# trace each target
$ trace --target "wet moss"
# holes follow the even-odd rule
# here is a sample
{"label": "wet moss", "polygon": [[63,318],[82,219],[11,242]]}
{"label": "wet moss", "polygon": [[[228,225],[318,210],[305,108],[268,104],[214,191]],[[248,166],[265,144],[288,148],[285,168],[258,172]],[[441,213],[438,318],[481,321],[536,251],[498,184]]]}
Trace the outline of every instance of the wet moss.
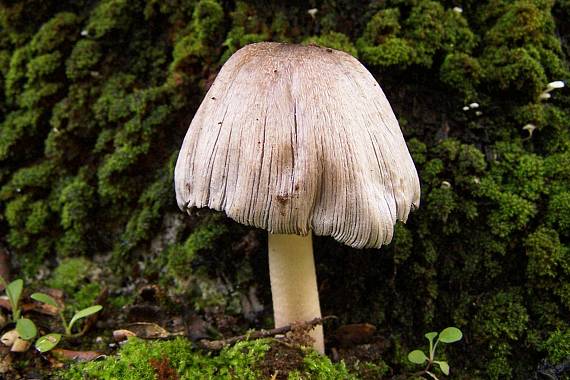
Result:
{"label": "wet moss", "polygon": [[[168,373],[170,377],[176,376],[182,379],[207,379],[211,378],[228,379],[252,379],[268,378],[276,373],[289,379],[312,379],[316,380],[349,379],[359,379],[356,375],[350,373],[343,363],[334,364],[327,358],[310,351],[303,351],[297,349],[302,356],[301,368],[295,371],[285,372],[276,370],[270,375],[266,376],[262,375],[261,368],[270,364],[279,365],[283,364],[269,362],[264,365],[265,356],[271,345],[271,340],[257,340],[240,342],[217,353],[205,353],[194,348],[190,342],[180,338],[163,342],[146,342],[136,338],[132,338],[120,349],[120,355],[109,357],[103,361],[74,365],[68,370],[59,374],[61,378],[70,380],[87,378],[94,379],[120,378],[125,379],[154,379],[160,374]],[[379,367],[375,369],[381,371]]]}

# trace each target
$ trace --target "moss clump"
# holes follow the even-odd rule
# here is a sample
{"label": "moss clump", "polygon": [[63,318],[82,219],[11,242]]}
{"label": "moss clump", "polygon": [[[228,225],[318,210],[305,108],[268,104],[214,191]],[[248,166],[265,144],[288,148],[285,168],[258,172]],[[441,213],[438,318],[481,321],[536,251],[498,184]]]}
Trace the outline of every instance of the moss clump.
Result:
{"label": "moss clump", "polygon": [[73,293],[81,283],[82,284],[92,268],[92,264],[88,259],[82,258],[70,258],[62,260],[62,261],[53,272],[48,284],[50,286],[62,290],[66,293]]}
{"label": "moss clump", "polygon": [[411,10],[407,18],[402,19],[402,14],[399,8],[389,8],[381,10],[374,15],[367,24],[363,34],[357,42],[359,53],[363,60],[373,65],[385,67],[393,66],[406,67],[413,64],[431,67],[438,53],[443,52],[469,53],[475,45],[475,36],[469,28],[466,20],[456,12],[446,9],[437,1],[418,1]]}
{"label": "moss clump", "polygon": [[213,249],[216,240],[228,232],[224,225],[219,223],[219,218],[213,217],[205,220],[191,233],[183,244],[170,247],[166,255],[168,262],[167,267],[176,278],[187,278],[193,261],[200,252],[206,252]]}
{"label": "moss clump", "polygon": [[302,43],[309,44],[314,44],[339,50],[343,51],[352,55],[355,57],[358,57],[358,53],[355,47],[347,36],[341,33],[333,32],[329,32],[329,33],[318,36],[308,38]]}
{"label": "moss clump", "polygon": [[563,363],[562,362],[570,357],[570,329],[565,330],[558,330],[552,333],[548,338],[544,344],[544,348],[548,353],[548,360],[553,364]]}
{"label": "moss clump", "polygon": [[[73,365],[67,370],[59,374],[63,380],[94,379],[111,379],[118,378],[128,380],[147,380],[155,379],[158,373],[166,373],[173,377],[177,376],[181,379],[250,379],[254,380],[263,378],[259,368],[264,367],[263,362],[266,354],[270,348],[271,340],[262,340],[246,341],[238,343],[233,346],[225,348],[217,354],[202,352],[194,348],[190,342],[181,338],[177,338],[171,341],[155,342],[144,341],[132,337],[121,349],[119,355],[109,357],[102,361]],[[304,352],[304,358],[300,369],[287,373],[277,372],[291,380],[307,379],[322,380],[345,379],[359,379],[356,375],[350,373],[344,363],[334,364],[328,358],[311,351],[298,351]],[[273,363],[277,365],[283,365],[283,363]]]}
{"label": "moss clump", "polygon": [[90,281],[90,278],[95,268],[94,264],[86,258],[76,257],[78,258],[67,258],[62,260],[52,273],[51,277],[46,281],[47,285],[54,288],[62,290],[66,298],[66,307],[70,310],[79,310],[92,305],[101,292],[102,286],[100,283]]}

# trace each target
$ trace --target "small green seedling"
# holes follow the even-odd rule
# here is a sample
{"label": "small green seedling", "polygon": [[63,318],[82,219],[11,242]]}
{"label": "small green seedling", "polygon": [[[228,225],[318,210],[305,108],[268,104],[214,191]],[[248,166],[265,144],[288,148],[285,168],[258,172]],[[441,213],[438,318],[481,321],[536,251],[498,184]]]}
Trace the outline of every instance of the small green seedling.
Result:
{"label": "small green seedling", "polygon": [[21,339],[28,340],[32,340],[37,334],[37,330],[36,326],[32,320],[25,318],[21,316],[20,302],[23,291],[24,283],[22,279],[18,279],[11,282],[8,284],[0,275],[0,282],[5,288],[5,292],[9,301],[12,313],[12,321],[16,323],[16,329]]}
{"label": "small green seedling", "polygon": [[[102,305],[94,305],[76,312],[68,323],[64,315],[65,306],[60,304],[52,297],[43,293],[35,293],[30,296],[35,300],[54,307],[57,310],[62,322],[64,329],[64,335],[67,337],[78,337],[83,335],[85,331],[80,331],[76,333],[73,333],[73,327],[77,321],[92,315],[98,312],[102,309]],[[52,333],[43,336],[38,339],[35,344],[36,349],[41,352],[46,352],[57,346],[63,335],[56,333]]]}
{"label": "small green seedling", "polygon": [[58,333],[51,333],[38,338],[35,343],[35,347],[38,351],[42,353],[50,351],[58,345],[62,338],[62,335]]}
{"label": "small green seedling", "polygon": [[21,339],[27,340],[31,340],[36,337],[37,333],[37,328],[33,321],[29,319],[25,318],[19,318],[16,323],[16,329]]}
{"label": "small green seedling", "polygon": [[[439,338],[437,332],[430,332],[425,334],[425,336],[429,342],[429,356],[425,354],[422,350],[414,350],[408,354],[408,360],[413,363],[421,365],[427,363],[426,368],[415,375],[421,376],[426,374],[435,380],[439,380],[437,376],[430,371],[434,364],[438,365],[442,373],[449,376],[450,369],[449,364],[445,361],[435,360],[435,351],[439,342],[448,344],[456,342],[462,339],[462,331],[455,327],[447,327],[439,333]],[[437,336],[437,339],[434,341]]]}
{"label": "small green seedling", "polygon": [[12,320],[17,321],[21,315],[21,311],[19,305],[23,290],[23,286],[24,284],[22,279],[18,279],[11,282],[8,285],[5,280],[0,276],[0,282],[5,288],[5,292],[8,297],[12,313]]}

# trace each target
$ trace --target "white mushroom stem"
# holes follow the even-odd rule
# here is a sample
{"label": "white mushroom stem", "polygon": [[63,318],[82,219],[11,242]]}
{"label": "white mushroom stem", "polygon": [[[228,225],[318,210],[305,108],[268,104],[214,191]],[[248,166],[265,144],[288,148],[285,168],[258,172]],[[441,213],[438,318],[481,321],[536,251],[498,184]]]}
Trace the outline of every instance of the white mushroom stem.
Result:
{"label": "white mushroom stem", "polygon": [[[281,327],[296,322],[302,322],[321,317],[313,252],[311,234],[305,236],[282,234],[268,234],[269,265],[275,324],[275,327]],[[324,343],[322,326],[318,325],[309,334],[315,341],[313,346],[319,353],[324,354]]]}

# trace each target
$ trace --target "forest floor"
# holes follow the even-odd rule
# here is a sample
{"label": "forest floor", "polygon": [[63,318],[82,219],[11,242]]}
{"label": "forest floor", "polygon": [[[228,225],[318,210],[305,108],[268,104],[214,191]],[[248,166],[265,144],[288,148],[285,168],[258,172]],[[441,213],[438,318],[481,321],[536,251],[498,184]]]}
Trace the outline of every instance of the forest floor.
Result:
{"label": "forest floor", "polygon": [[[241,318],[214,309],[202,314],[190,312],[175,300],[167,299],[164,291],[156,283],[140,287],[133,302],[127,306],[115,307],[108,302],[108,292],[105,288],[97,297],[96,303],[103,305],[103,310],[84,319],[79,336],[64,338],[57,347],[41,354],[32,344],[21,352],[10,352],[13,347],[0,343],[0,378],[8,380],[17,379],[44,379],[61,378],[67,369],[86,362],[105,362],[112,358],[118,358],[125,343],[135,336],[147,342],[161,342],[177,339],[185,339],[193,354],[208,357],[223,356],[219,350],[241,340],[251,340],[259,335],[265,338],[268,348],[255,364],[256,377],[268,379],[287,379],[291,373],[303,374],[307,369],[307,356],[310,351],[301,347],[311,344],[306,332],[311,326],[297,324],[283,334],[276,334],[281,331],[243,329],[246,324]],[[390,341],[379,334],[373,325],[365,323],[341,326],[327,333],[327,356],[314,365],[313,371],[337,371],[335,364],[340,362],[346,376],[361,379],[377,379],[384,375],[394,378],[382,360],[382,356],[391,345]],[[38,336],[54,331],[61,332],[61,321],[56,309],[31,299],[30,294],[24,291],[20,306],[25,317],[34,321],[38,329]],[[147,373],[139,378],[174,379],[180,378],[172,359],[165,354],[162,358],[153,357],[141,358],[154,373]],[[2,336],[16,326],[7,320],[12,310],[7,296],[0,300],[0,310],[5,322],[0,332]],[[50,295],[59,303],[63,303],[63,294],[60,290],[43,288],[42,292]],[[85,374],[80,378],[99,378]]]}

